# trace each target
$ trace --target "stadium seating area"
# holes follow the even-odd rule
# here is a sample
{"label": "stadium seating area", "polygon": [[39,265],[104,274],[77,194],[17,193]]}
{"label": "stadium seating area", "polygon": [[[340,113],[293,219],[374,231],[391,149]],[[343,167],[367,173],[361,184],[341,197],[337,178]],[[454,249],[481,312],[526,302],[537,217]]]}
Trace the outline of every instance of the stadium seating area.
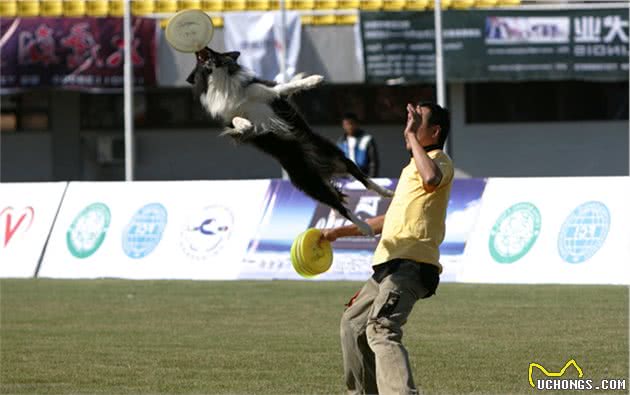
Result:
{"label": "stadium seating area", "polygon": [[[434,5],[433,0],[285,0],[286,9],[302,11],[306,14],[302,17],[304,23],[325,25],[332,24],[356,24],[356,13],[328,13],[324,11],[339,10],[378,10],[393,11],[414,10],[419,11],[432,9]],[[1,0],[0,5],[0,17],[31,17],[40,16],[55,17],[59,16],[68,17],[93,16],[99,17],[112,16],[121,16],[123,12],[123,0]],[[279,8],[279,0],[132,0],[132,13],[139,16],[153,14],[170,14],[182,9],[200,9],[212,13],[236,11],[274,10]],[[457,9],[468,9],[473,8],[511,6],[520,4],[521,0],[441,0],[442,8]],[[223,22],[219,15],[213,18],[216,26],[221,26]]]}

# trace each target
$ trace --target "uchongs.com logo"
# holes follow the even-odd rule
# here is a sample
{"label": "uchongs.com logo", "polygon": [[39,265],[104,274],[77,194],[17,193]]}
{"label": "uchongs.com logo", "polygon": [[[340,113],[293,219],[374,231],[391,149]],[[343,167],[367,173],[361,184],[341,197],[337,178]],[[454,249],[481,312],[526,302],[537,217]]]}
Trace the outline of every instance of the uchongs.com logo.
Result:
{"label": "uchongs.com logo", "polygon": [[[567,361],[563,368],[556,372],[548,370],[540,364],[533,362],[529,364],[528,375],[530,386],[538,390],[545,391],[557,391],[568,390],[572,391],[581,390],[626,390],[627,386],[627,379],[603,379],[597,380],[590,378],[585,378],[583,370],[574,359]],[[536,374],[538,378],[534,378],[535,368],[542,374]],[[575,377],[571,372],[575,372],[577,377]]]}

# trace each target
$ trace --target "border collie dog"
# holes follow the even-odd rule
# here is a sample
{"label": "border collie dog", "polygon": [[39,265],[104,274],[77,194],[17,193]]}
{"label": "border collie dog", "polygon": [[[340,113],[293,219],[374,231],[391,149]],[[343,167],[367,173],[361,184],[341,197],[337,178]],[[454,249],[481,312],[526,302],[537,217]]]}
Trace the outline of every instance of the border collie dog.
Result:
{"label": "border collie dog", "polygon": [[333,184],[333,178],[351,175],[368,188],[385,197],[393,197],[393,192],[378,185],[371,180],[334,144],[325,138],[313,132],[288,99],[292,94],[317,87],[323,81],[323,77],[315,75],[304,78],[300,75],[287,83],[279,84],[259,79],[237,64],[238,52],[217,53],[208,47],[196,53],[197,65],[186,81],[192,84],[195,97],[199,98],[202,106],[213,118],[222,120],[226,127],[222,135],[228,135],[238,143],[251,144],[278,160],[288,174],[293,185],[311,197],[333,208],[357,226],[365,235],[374,235],[371,227],[343,205],[346,196]]}

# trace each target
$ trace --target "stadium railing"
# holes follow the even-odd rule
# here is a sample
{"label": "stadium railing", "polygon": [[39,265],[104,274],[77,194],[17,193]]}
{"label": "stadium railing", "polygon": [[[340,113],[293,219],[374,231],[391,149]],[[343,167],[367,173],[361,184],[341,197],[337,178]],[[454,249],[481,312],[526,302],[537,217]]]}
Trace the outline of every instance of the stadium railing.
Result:
{"label": "stadium railing", "polygon": [[[299,11],[302,15],[302,22],[306,24],[327,25],[356,24],[358,10],[375,11],[431,11],[434,6],[434,0],[285,0],[285,9]],[[1,0],[0,5],[0,17],[74,17],[89,16],[98,17],[115,16],[119,17],[123,15],[123,0]],[[195,8],[209,12],[216,27],[221,27],[223,23],[222,14],[226,12],[241,11],[258,11],[277,10],[280,6],[280,0],[131,0],[131,11],[136,16],[151,16],[157,18],[166,18],[179,10]],[[611,4],[627,3],[627,0],[441,0],[442,9],[455,9],[460,10],[486,8],[517,7],[551,7],[555,9],[574,6],[590,6],[596,8]]]}
{"label": "stadium railing", "polygon": [[[0,17],[21,17],[54,16],[74,17],[81,16],[122,16],[123,0],[2,0],[0,4]],[[173,13],[179,10],[195,8],[210,12],[250,11],[262,11],[279,9],[279,0],[131,0],[132,13],[139,16],[157,13]],[[410,10],[428,10],[433,9],[433,0],[285,0],[285,7],[290,10],[302,10],[306,11],[315,10],[389,10],[393,11]],[[441,0],[443,8],[452,8],[463,9],[479,7],[495,7],[505,5],[515,5],[520,4],[522,0]]]}

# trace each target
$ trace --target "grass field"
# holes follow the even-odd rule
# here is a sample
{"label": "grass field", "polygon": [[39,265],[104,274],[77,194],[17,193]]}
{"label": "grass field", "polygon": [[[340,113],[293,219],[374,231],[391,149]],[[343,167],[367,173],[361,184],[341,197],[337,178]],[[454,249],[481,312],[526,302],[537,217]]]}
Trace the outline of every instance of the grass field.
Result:
{"label": "grass field", "polygon": [[[344,282],[219,282],[98,280],[90,281],[28,280],[0,280],[0,393],[56,393],[123,394],[167,393],[238,394],[343,394],[342,370],[338,336],[338,321],[344,304],[361,284]],[[537,393],[528,384],[528,363],[538,362],[549,370],[559,371],[573,357],[584,371],[584,378],[628,378],[628,288],[607,286],[506,286],[442,284],[436,297],[418,303],[405,329],[404,341],[409,348],[416,379],[426,393],[434,394],[482,393],[486,394]]]}

